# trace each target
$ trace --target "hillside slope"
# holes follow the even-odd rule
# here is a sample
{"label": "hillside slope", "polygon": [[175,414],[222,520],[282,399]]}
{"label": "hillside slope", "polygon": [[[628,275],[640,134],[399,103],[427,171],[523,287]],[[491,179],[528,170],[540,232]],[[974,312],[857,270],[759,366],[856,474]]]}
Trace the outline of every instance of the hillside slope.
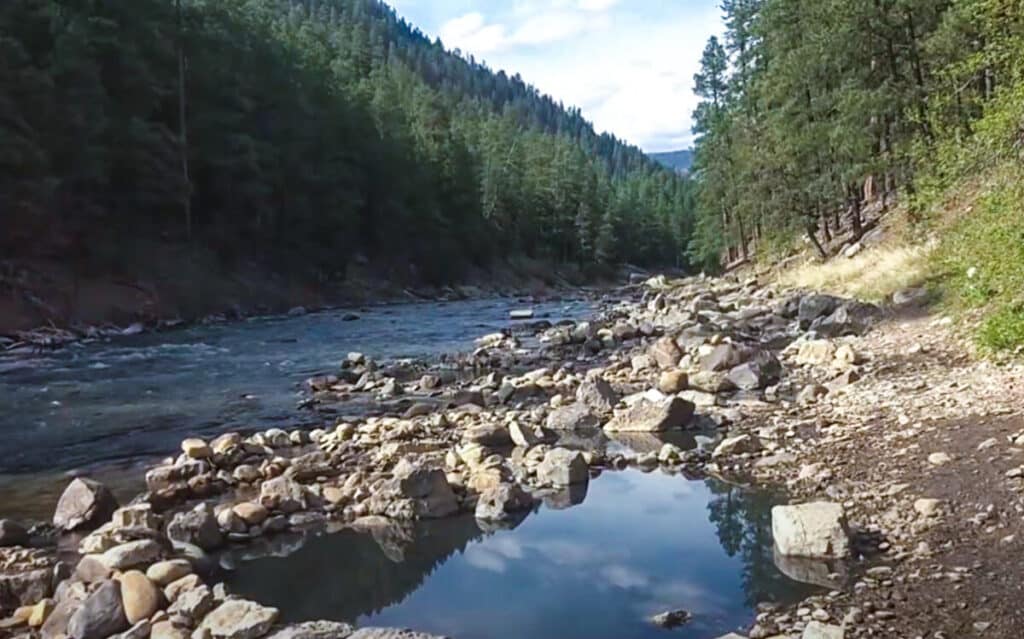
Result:
{"label": "hillside slope", "polygon": [[665,167],[678,173],[683,174],[688,173],[693,163],[694,153],[693,149],[684,149],[675,151],[655,153],[649,153],[648,157]]}

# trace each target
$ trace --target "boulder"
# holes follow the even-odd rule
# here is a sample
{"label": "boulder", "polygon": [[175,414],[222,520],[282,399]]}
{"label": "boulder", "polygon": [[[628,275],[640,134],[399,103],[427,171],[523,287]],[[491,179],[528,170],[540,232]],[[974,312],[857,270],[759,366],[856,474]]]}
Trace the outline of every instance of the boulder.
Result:
{"label": "boulder", "polygon": [[212,550],[221,546],[224,541],[223,535],[213,510],[209,504],[201,504],[188,511],[176,513],[167,527],[166,534],[171,540],[192,544],[204,550]]}
{"label": "boulder", "polygon": [[520,486],[514,483],[504,483],[481,493],[475,511],[475,517],[480,520],[489,521],[499,521],[507,519],[514,514],[531,508],[534,502],[533,497]]}
{"label": "boulder", "polygon": [[181,446],[182,452],[188,457],[192,459],[207,459],[213,455],[213,450],[204,440],[197,438],[189,438],[182,441]]}
{"label": "boulder", "polygon": [[707,354],[700,358],[700,369],[705,372],[714,372],[727,371],[737,366],[747,360],[751,355],[751,349],[730,343],[724,343],[716,346]]}
{"label": "boulder", "polygon": [[194,588],[186,590],[178,595],[178,596],[168,609],[168,614],[181,616],[197,622],[213,609],[216,604],[215,597],[207,585],[200,585]]}
{"label": "boulder", "polygon": [[673,368],[677,366],[682,358],[683,354],[672,337],[666,336],[657,340],[649,349],[649,354],[654,361],[660,368],[665,369]]}
{"label": "boulder", "polygon": [[866,331],[872,319],[877,314],[878,309],[872,305],[853,302],[849,302],[838,307],[831,314],[817,319],[810,324],[809,330],[820,336],[827,337],[837,337],[845,335],[859,335]]}
{"label": "boulder", "polygon": [[566,486],[585,482],[589,480],[588,465],[580,452],[562,448],[555,448],[548,451],[536,470],[538,480],[545,485]]}
{"label": "boulder", "polygon": [[256,639],[266,634],[271,628],[279,615],[277,608],[265,607],[250,601],[238,599],[226,601],[204,618],[199,626],[200,630],[207,630],[214,639]]}
{"label": "boulder", "polygon": [[151,628],[150,639],[190,639],[190,632],[186,629],[173,623],[169,620],[165,620],[153,624]]}
{"label": "boulder", "polygon": [[192,573],[193,569],[191,564],[188,560],[182,559],[172,559],[174,560],[163,561],[152,564],[146,571],[146,576],[153,582],[159,586],[164,587],[175,581]]}
{"label": "boulder", "polygon": [[690,423],[694,415],[695,405],[687,400],[677,397],[670,397],[660,401],[652,401],[645,398],[636,402],[627,410],[618,414],[605,426],[605,430],[612,432],[661,432],[669,430],[684,428]]}
{"label": "boulder", "polygon": [[69,598],[59,602],[50,614],[40,629],[40,636],[44,639],[62,639],[68,636],[68,625],[71,618],[82,606],[82,600],[74,598]]}
{"label": "boulder", "polygon": [[688,376],[686,372],[678,370],[669,370],[661,373],[658,382],[658,389],[663,393],[670,395],[678,393],[687,389],[688,385]]}
{"label": "boulder", "polygon": [[0,610],[12,610],[21,606],[31,605],[49,596],[52,592],[53,571],[48,568],[38,568],[40,569],[0,573]]}
{"label": "boulder", "polygon": [[589,428],[597,428],[600,424],[600,420],[587,405],[581,402],[575,402],[567,406],[556,409],[549,414],[546,423],[547,428],[557,431],[574,430]]}
{"label": "boulder", "polygon": [[129,625],[123,609],[120,584],[116,581],[111,580],[103,583],[85,599],[81,606],[71,617],[67,626],[67,634],[72,639],[105,639],[111,635],[121,632],[127,629]]}
{"label": "boulder", "polygon": [[261,524],[268,518],[269,514],[268,510],[260,504],[253,502],[242,502],[234,506],[232,510],[246,525],[253,526]]}
{"label": "boulder", "polygon": [[800,639],[844,639],[845,633],[843,628],[839,626],[829,625],[816,621],[812,621],[807,624]]}
{"label": "boulder", "polygon": [[29,540],[29,535],[27,529],[19,523],[10,519],[0,519],[0,547],[24,546],[28,544]]}
{"label": "boulder", "polygon": [[100,561],[109,568],[113,570],[122,570],[154,562],[159,559],[163,550],[158,542],[148,539],[143,539],[122,544],[109,549],[100,556]]}
{"label": "boulder", "polygon": [[301,484],[290,478],[282,476],[263,482],[260,487],[260,504],[269,509],[289,513],[301,510],[306,507],[306,501],[305,492]]}
{"label": "boulder", "polygon": [[742,434],[737,436],[724,439],[715,449],[712,455],[713,458],[734,455],[756,453],[764,449],[759,439],[748,434]]}
{"label": "boulder", "polygon": [[775,356],[767,351],[762,351],[753,359],[737,366],[729,371],[728,380],[740,390],[758,390],[778,382],[782,371],[781,365]]}
{"label": "boulder", "polygon": [[781,555],[817,558],[842,558],[850,555],[849,537],[844,509],[840,504],[825,502],[816,502],[801,505],[775,506],[772,510],[772,530],[776,548]]}
{"label": "boulder", "polygon": [[735,385],[728,379],[727,372],[717,371],[698,371],[689,375],[688,382],[688,387],[696,390],[714,394],[730,392],[736,389]]}
{"label": "boulder", "polygon": [[68,486],[59,499],[53,518],[53,525],[61,530],[70,531],[89,526],[93,527],[107,522],[119,505],[110,490],[98,482],[84,478],[76,478]]}
{"label": "boulder", "polygon": [[824,366],[830,364],[835,357],[836,349],[835,343],[830,340],[822,339],[817,340],[809,340],[801,343],[794,359],[796,363],[801,365]]}
{"label": "boulder", "polygon": [[619,400],[619,396],[609,383],[601,377],[593,377],[583,381],[577,390],[576,397],[577,401],[597,413],[610,413]]}
{"label": "boulder", "polygon": [[354,628],[348,624],[340,622],[320,621],[313,621],[286,626],[271,633],[267,639],[346,639],[354,632]]}
{"label": "boulder", "polygon": [[75,577],[87,584],[97,583],[109,579],[114,570],[104,562],[101,555],[88,554],[83,556],[79,561],[75,569]]}
{"label": "boulder", "polygon": [[509,425],[509,434],[515,446],[528,448],[554,439],[553,433],[539,426],[531,428],[529,425],[523,425],[518,422],[511,422]]}
{"label": "boulder", "polygon": [[458,511],[458,502],[443,470],[416,464],[403,460],[392,471],[393,477],[388,488],[383,492],[394,494],[406,499],[412,500],[416,517],[437,518],[446,517]]}
{"label": "boulder", "polygon": [[834,296],[821,294],[809,294],[800,299],[797,315],[800,329],[807,330],[815,320],[829,315],[837,309],[842,300]]}
{"label": "boulder", "polygon": [[165,605],[163,593],[141,572],[137,570],[131,570],[122,574],[119,578],[123,611],[129,624],[134,624],[149,618]]}
{"label": "boulder", "polygon": [[359,629],[349,636],[349,639],[447,639],[446,637],[417,632],[406,629],[368,627]]}
{"label": "boulder", "polygon": [[499,423],[489,423],[472,427],[466,430],[463,435],[464,441],[477,443],[484,446],[501,448],[502,447],[512,446],[513,442],[508,429],[503,425]]}

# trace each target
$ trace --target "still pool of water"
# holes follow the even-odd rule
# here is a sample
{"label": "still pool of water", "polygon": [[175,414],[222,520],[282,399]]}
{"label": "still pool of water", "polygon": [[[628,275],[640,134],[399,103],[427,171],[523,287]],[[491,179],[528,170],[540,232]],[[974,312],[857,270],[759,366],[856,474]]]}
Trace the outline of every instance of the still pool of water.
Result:
{"label": "still pool of water", "polygon": [[[286,621],[324,619],[370,625],[410,627],[462,639],[603,639],[675,637],[708,639],[752,623],[758,601],[796,602],[816,589],[788,578],[773,563],[770,517],[771,495],[713,480],[695,481],[662,473],[606,472],[581,491],[550,499],[512,529],[490,529],[469,517],[419,524],[415,529],[372,534],[349,531],[279,543],[278,556],[246,559],[243,555],[222,557],[222,563],[232,568],[224,576],[231,591],[280,608]],[[670,633],[647,622],[648,616],[679,607],[694,613],[694,621]]]}

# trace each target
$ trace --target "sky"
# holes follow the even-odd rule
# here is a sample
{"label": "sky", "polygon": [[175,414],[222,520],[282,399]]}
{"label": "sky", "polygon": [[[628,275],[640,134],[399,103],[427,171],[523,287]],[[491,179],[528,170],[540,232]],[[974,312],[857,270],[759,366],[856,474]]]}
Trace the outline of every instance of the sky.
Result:
{"label": "sky", "polygon": [[569,106],[578,106],[599,132],[605,130],[651,153],[687,148],[693,143],[691,115],[698,101],[691,91],[706,39],[723,31],[718,0],[387,0],[403,17],[432,37],[439,36],[448,49],[457,49],[509,74],[520,73],[524,80]]}

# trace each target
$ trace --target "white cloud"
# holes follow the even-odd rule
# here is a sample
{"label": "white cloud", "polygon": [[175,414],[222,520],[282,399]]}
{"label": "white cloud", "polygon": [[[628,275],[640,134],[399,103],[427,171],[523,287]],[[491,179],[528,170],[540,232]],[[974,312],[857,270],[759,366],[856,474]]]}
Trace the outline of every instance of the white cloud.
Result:
{"label": "white cloud", "polygon": [[447,47],[460,49],[467,53],[482,54],[497,50],[507,42],[507,38],[504,26],[499,24],[487,24],[484,15],[478,12],[472,12],[448,21],[441,27],[439,35]]}
{"label": "white cloud", "polygon": [[429,7],[445,45],[484,60],[493,68],[521,74],[524,79],[567,105],[579,106],[599,131],[608,131],[649,151],[671,150],[692,145],[691,116],[698,100],[692,93],[692,78],[698,69],[700,56],[708,36],[723,31],[717,3],[709,1],[676,3],[634,0],[626,4],[617,0],[515,0],[511,3],[486,0],[440,0],[436,3],[402,0],[402,5]]}

